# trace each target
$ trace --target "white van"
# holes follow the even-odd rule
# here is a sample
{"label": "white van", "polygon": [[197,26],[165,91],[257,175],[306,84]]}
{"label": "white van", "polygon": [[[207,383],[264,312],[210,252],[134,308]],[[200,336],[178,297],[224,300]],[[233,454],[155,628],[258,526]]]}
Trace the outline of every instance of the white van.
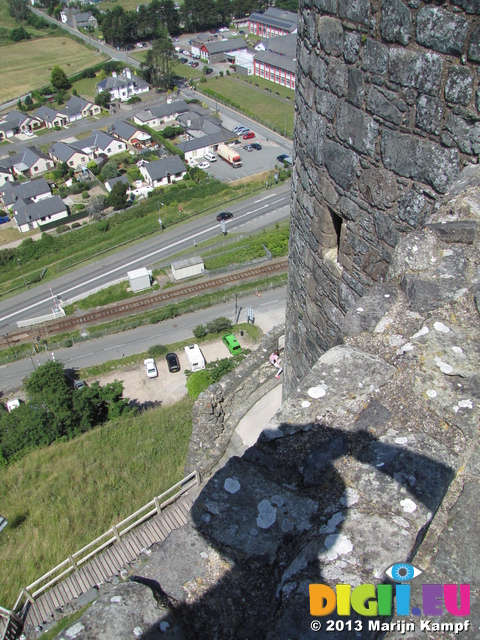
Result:
{"label": "white van", "polygon": [[193,372],[205,369],[205,359],[197,343],[192,345],[187,345],[184,349],[187,359],[189,363],[190,370]]}
{"label": "white van", "polygon": [[212,162],[216,162],[217,158],[217,157],[214,153],[208,152],[207,151],[204,155],[204,157],[207,161]]}

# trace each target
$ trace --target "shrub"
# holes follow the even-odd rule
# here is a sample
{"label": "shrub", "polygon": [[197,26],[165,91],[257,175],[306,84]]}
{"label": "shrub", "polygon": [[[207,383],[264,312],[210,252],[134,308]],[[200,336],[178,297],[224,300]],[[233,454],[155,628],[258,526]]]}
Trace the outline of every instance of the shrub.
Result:
{"label": "shrub", "polygon": [[103,221],[99,221],[95,226],[95,229],[100,232],[105,234],[108,230],[110,225],[108,220],[101,220]]}
{"label": "shrub", "polygon": [[83,78],[94,78],[96,74],[94,69],[92,68],[86,68],[82,73]]}
{"label": "shrub", "polygon": [[205,325],[199,325],[193,329],[193,334],[195,338],[199,339],[203,338],[206,334],[207,332],[204,326]]}
{"label": "shrub", "polygon": [[209,370],[203,370],[201,371],[195,372],[188,376],[186,384],[187,388],[188,394],[191,398],[196,399],[200,393],[206,390],[211,383],[212,385],[212,379]]}
{"label": "shrub", "polygon": [[67,225],[61,225],[56,228],[56,233],[59,234],[63,233],[69,230],[69,226]]}
{"label": "shrub", "polygon": [[88,191],[89,190],[84,190],[86,191],[82,191],[82,199],[86,200],[87,199],[88,199],[90,195]]}
{"label": "shrub", "polygon": [[202,83],[206,83],[207,81],[208,80],[204,77],[201,77],[199,82]]}
{"label": "shrub", "polygon": [[205,328],[207,333],[220,333],[226,331],[232,330],[232,325],[231,321],[224,317],[220,317],[207,323]]}
{"label": "shrub", "polygon": [[141,102],[141,98],[135,95],[133,96],[132,96],[127,100],[127,104],[131,105],[132,104],[140,103]]}
{"label": "shrub", "polygon": [[164,355],[168,352],[168,348],[164,345],[158,344],[159,345],[154,345],[149,348],[147,352],[148,356],[149,357],[154,358],[158,358]]}
{"label": "shrub", "polygon": [[81,227],[81,224],[79,222],[74,222],[71,226],[72,230],[73,229]]}

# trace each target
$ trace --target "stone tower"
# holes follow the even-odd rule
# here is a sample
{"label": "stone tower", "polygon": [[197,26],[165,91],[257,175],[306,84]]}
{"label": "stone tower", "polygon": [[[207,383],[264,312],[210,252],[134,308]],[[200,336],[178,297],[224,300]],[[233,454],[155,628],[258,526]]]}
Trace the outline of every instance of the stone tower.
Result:
{"label": "stone tower", "polygon": [[480,0],[450,0],[431,2],[416,0],[301,0],[298,26],[295,153],[290,243],[290,263],[287,311],[286,372],[285,387],[288,395],[323,352],[341,340],[342,323],[346,310],[386,274],[392,252],[402,234],[420,227],[464,164],[477,162],[480,138]]}

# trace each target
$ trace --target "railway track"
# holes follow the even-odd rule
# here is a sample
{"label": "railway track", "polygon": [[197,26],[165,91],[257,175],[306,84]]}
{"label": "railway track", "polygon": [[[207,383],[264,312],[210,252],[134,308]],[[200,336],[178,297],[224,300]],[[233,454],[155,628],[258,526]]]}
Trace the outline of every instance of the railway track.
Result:
{"label": "railway track", "polygon": [[[72,331],[87,326],[93,326],[102,322],[134,314],[171,303],[181,299],[224,288],[232,284],[247,280],[258,279],[281,272],[286,271],[288,264],[287,258],[277,260],[245,270],[239,271],[215,278],[207,278],[201,281],[150,294],[126,301],[116,303],[97,309],[50,321],[47,323],[49,336]],[[27,342],[34,342],[39,334],[39,327],[35,326],[30,329],[26,328],[8,333],[8,343],[4,335],[0,336],[0,348]]]}

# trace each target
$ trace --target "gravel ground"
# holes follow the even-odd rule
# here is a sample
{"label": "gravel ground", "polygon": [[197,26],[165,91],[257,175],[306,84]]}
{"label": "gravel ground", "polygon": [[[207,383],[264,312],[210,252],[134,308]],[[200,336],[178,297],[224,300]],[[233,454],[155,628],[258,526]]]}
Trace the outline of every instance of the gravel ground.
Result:
{"label": "gravel ground", "polygon": [[[162,405],[167,406],[175,403],[187,394],[185,370],[188,366],[188,362],[183,350],[177,352],[180,361],[181,371],[177,373],[170,373],[164,357],[156,360],[157,368],[159,374],[157,378],[149,379],[146,374],[143,364],[130,365],[86,382],[90,383],[97,380],[102,386],[117,379],[124,383],[124,396],[129,398],[134,405],[143,408]],[[220,339],[203,345],[201,349],[207,362],[209,362],[228,357],[229,352]],[[237,336],[241,346],[247,348],[255,348],[248,336]]]}

